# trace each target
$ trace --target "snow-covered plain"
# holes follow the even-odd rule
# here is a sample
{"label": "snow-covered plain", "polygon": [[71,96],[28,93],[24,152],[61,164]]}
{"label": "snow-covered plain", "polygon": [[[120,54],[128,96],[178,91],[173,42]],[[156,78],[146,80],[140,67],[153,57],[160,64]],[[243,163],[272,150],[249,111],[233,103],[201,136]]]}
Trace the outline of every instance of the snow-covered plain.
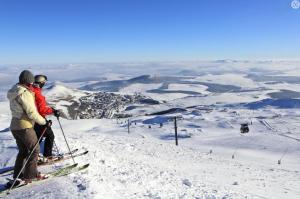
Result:
{"label": "snow-covered plain", "polygon": [[[247,75],[252,69],[238,67],[239,63],[228,60],[221,60],[217,62],[204,63],[209,66],[217,66],[209,70],[203,69],[201,75],[184,79],[194,83],[171,83],[162,91],[173,91],[169,93],[152,93],[147,91],[161,87],[161,83],[150,84],[135,83],[122,88],[118,93],[131,94],[139,92],[162,102],[158,105],[141,105],[127,112],[132,114],[130,132],[127,131],[127,119],[117,119],[61,120],[65,132],[71,148],[89,149],[89,154],[75,159],[79,164],[90,163],[90,167],[85,171],[46,181],[40,184],[21,188],[5,197],[10,198],[153,198],[187,198],[215,199],[220,198],[280,198],[295,199],[300,197],[300,110],[296,108],[287,109],[270,106],[252,109],[241,106],[240,103],[251,103],[270,98],[269,93],[282,90],[299,91],[296,82],[284,82],[280,81],[269,84],[262,80],[251,79]],[[8,102],[4,99],[0,104],[0,168],[13,166],[17,151],[16,144],[9,130],[10,114]],[[83,95],[83,91],[73,89],[78,85],[83,86],[79,81],[73,82],[69,76],[65,84],[61,78],[54,79],[62,81],[46,93],[48,99],[62,109],[66,104],[55,101],[61,97],[72,96],[73,100]],[[281,67],[273,67],[279,63],[267,62],[258,62],[257,67],[264,65],[267,72],[253,71],[260,74],[272,74],[280,71],[281,76],[292,74],[291,70],[296,70],[293,63],[278,62],[286,67],[284,71]],[[195,84],[196,81],[238,86],[245,90],[239,91],[210,92],[207,85]],[[53,118],[53,127],[56,137],[56,143],[61,151],[68,152],[57,121]],[[127,78],[130,72],[134,72],[135,65],[127,64],[128,72],[122,76],[118,70],[114,76],[111,70],[104,70],[109,76],[108,80]],[[141,115],[140,113],[151,113],[176,107],[186,111],[161,115]],[[165,63],[159,70],[166,72],[168,68],[176,66],[168,71],[184,71],[180,63]],[[174,133],[174,123],[171,119],[178,115],[178,125],[179,145],[175,146]],[[80,72],[87,68],[71,65],[59,70],[73,70],[74,80]],[[69,160],[55,165],[40,167],[42,173],[73,162]],[[250,133],[240,135],[240,125],[243,121],[249,123]],[[54,69],[38,68],[38,72],[54,74]],[[197,69],[197,63],[186,64],[189,69]],[[202,95],[175,92],[180,91],[196,91]],[[0,184],[4,184],[8,175],[1,175]],[[8,78],[9,74],[2,71],[4,77]],[[231,72],[239,68],[239,72]],[[105,73],[101,78],[105,80]],[[66,87],[73,85],[72,89]]]}

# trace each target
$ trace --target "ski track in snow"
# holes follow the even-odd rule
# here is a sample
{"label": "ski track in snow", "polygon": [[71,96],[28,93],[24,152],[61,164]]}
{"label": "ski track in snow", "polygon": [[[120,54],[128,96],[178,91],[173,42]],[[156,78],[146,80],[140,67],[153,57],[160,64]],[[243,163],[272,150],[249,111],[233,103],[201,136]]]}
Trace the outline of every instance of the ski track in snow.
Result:
{"label": "ski track in snow", "polygon": [[[297,198],[300,194],[299,188],[300,176],[299,171],[284,170],[279,167],[263,167],[254,163],[248,164],[214,155],[210,155],[193,150],[186,147],[178,146],[148,137],[147,139],[121,136],[112,136],[98,132],[89,130],[83,133],[76,133],[71,136],[78,138],[70,140],[70,147],[80,146],[90,150],[89,155],[76,159],[81,163],[91,162],[89,169],[80,173],[72,174],[67,177],[56,178],[35,186],[25,187],[21,190],[11,193],[8,198],[156,198],[203,198],[207,199],[216,198],[275,198]],[[58,138],[60,145],[63,144],[62,138]],[[15,158],[13,155],[11,159]]]}
{"label": "ski track in snow", "polygon": [[[266,197],[269,198],[275,195],[289,198],[293,198],[300,193],[289,189],[296,188],[293,183],[294,175],[300,180],[299,173],[280,169],[258,168],[254,165],[247,165],[231,160],[225,160],[219,157],[213,157],[182,147],[177,147],[170,144],[160,143],[153,140],[145,140],[121,137],[116,139],[110,138],[95,140],[99,147],[90,158],[98,161],[92,163],[89,172],[95,178],[88,183],[90,183],[95,191],[96,198],[106,198],[108,196],[114,198],[262,198]],[[107,193],[107,196],[102,195],[103,191]],[[285,180],[281,180],[282,176]]]}
{"label": "ski track in snow", "polygon": [[[221,155],[209,154],[184,146],[176,146],[172,143],[148,135],[146,131],[139,133],[139,129],[135,129],[133,133],[128,135],[125,129],[118,127],[110,120],[79,120],[75,121],[61,120],[69,141],[71,148],[84,148],[89,150],[89,154],[76,159],[80,164],[91,163],[88,170],[65,177],[56,178],[40,184],[26,187],[12,193],[6,198],[149,198],[153,199],[178,198],[202,198],[206,199],[231,198],[298,198],[300,194],[299,188],[300,180],[299,170],[288,169],[280,165],[265,165],[249,161],[245,162],[237,159],[231,159]],[[13,165],[17,152],[14,139],[9,131],[0,132],[1,152],[1,163],[2,167]],[[58,146],[66,150],[65,144],[58,125],[54,123],[53,128]],[[46,171],[73,161],[69,160],[59,164],[42,167],[40,171]],[[1,117],[1,128],[5,130],[8,121],[10,117]],[[0,183],[5,183],[6,176],[0,176]]]}

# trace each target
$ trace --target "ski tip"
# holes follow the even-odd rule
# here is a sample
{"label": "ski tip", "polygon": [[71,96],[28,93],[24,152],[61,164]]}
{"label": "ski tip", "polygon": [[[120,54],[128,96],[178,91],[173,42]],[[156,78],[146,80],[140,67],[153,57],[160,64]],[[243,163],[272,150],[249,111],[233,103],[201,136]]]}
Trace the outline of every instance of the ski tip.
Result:
{"label": "ski tip", "polygon": [[74,163],[74,164],[68,166],[65,168],[73,168],[78,166],[78,163]]}
{"label": "ski tip", "polygon": [[89,164],[85,164],[81,166],[80,165],[80,169],[87,169],[85,168],[89,167],[90,164],[88,163]]}
{"label": "ski tip", "polygon": [[79,169],[79,170],[83,170],[88,168],[90,164],[88,163],[89,164],[82,165]]}

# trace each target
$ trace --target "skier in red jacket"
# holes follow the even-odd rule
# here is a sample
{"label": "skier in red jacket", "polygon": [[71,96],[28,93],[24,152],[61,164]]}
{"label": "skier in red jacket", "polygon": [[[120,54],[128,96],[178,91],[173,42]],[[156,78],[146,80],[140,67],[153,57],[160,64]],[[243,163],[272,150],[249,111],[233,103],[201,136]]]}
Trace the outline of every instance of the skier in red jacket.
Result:
{"label": "skier in red jacket", "polygon": [[[35,94],[35,101],[37,109],[40,115],[45,118],[48,115],[54,114],[55,118],[60,116],[60,112],[57,110],[48,106],[46,102],[45,96],[43,96],[42,91],[42,89],[45,84],[48,78],[44,75],[36,75],[35,77],[35,81],[33,91]],[[44,161],[48,161],[47,160],[52,158],[52,150],[55,136],[51,128],[49,126],[44,134],[45,139],[44,148],[43,156],[44,154]],[[40,125],[36,123],[34,127],[35,130],[38,138],[40,137],[45,127],[44,125]]]}

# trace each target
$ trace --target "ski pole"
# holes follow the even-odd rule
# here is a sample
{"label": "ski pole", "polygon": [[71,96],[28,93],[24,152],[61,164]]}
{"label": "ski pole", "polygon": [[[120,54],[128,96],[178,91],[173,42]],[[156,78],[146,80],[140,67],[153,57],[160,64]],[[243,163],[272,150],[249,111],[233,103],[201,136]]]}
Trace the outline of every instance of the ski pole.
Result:
{"label": "ski pole", "polygon": [[63,135],[67,146],[70,154],[71,154],[72,159],[74,164],[75,164],[75,161],[72,153],[71,152],[69,145],[65,136],[65,134],[63,130],[62,126],[60,122],[59,117],[57,117],[57,119],[61,129]]}
{"label": "ski pole", "polygon": [[59,156],[60,154],[60,153],[55,141],[53,141],[54,144],[57,152],[58,154]]}
{"label": "ski pole", "polygon": [[34,147],[30,153],[28,157],[23,165],[23,166],[17,176],[14,180],[13,184],[11,186],[7,192],[8,195],[15,184],[16,182],[16,181],[19,177],[25,168],[29,160],[36,148],[39,144],[39,143],[42,138],[48,127],[49,126],[46,126],[43,131],[37,142],[34,146]]}

